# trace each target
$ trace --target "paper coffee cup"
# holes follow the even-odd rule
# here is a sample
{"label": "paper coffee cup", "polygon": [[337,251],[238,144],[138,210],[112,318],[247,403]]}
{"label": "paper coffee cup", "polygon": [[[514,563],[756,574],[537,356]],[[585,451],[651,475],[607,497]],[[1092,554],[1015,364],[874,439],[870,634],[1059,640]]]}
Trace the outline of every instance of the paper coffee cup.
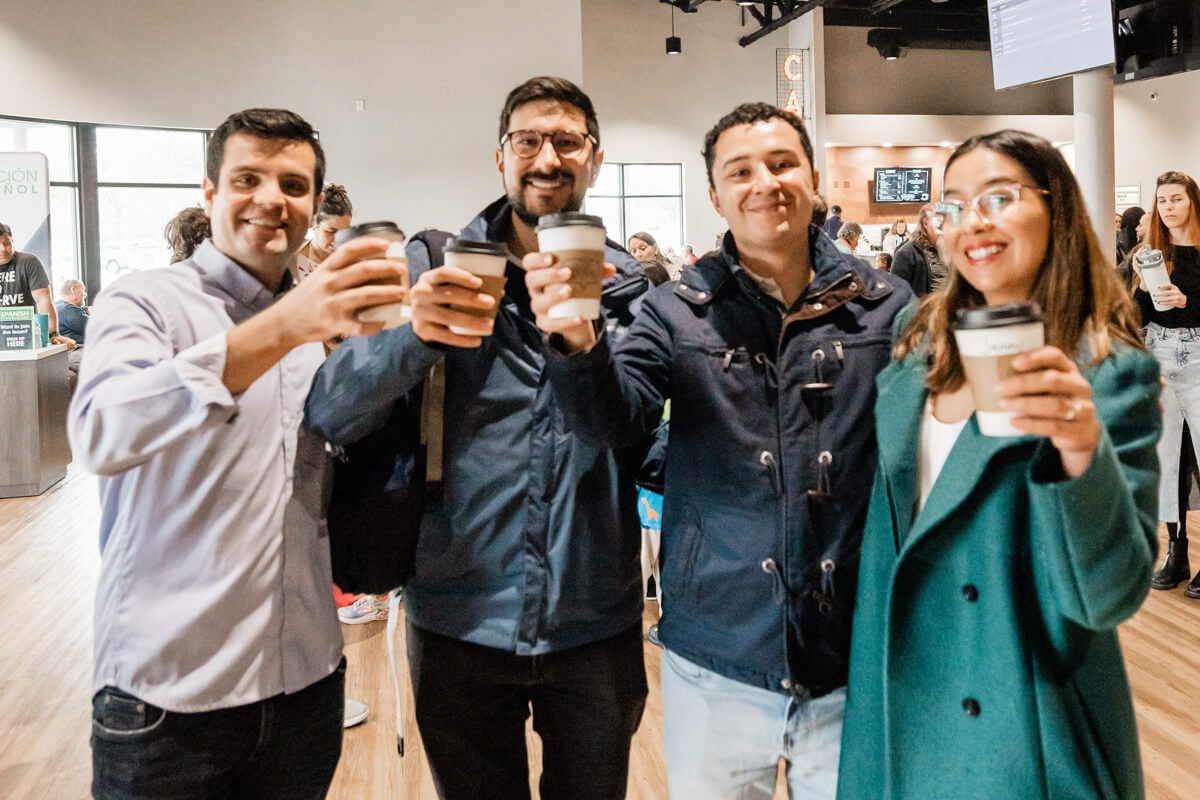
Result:
{"label": "paper coffee cup", "polygon": [[1044,346],[1044,327],[1041,310],[1036,303],[1014,303],[959,311],[956,315],[954,333],[962,365],[975,402],[977,423],[982,434],[995,437],[1028,435],[1011,424],[1016,412],[1003,410],[1000,405],[1001,397],[996,387],[998,383],[1016,374],[1011,361],[1018,355]]}
{"label": "paper coffee cup", "polygon": [[570,267],[572,275],[569,281],[572,291],[571,298],[550,308],[548,315],[550,319],[577,318],[596,320],[600,315],[606,233],[602,218],[576,212],[566,212],[541,217],[536,230],[540,252],[555,254],[558,267]]}
{"label": "paper coffee cup", "polygon": [[[350,227],[338,232],[335,238],[335,246],[339,247],[344,243],[363,236],[368,236],[392,240],[385,254],[385,258],[399,262],[404,266],[403,278],[370,281],[369,284],[397,284],[409,287],[409,280],[403,235],[396,223],[385,221],[365,223]],[[359,310],[355,315],[358,320],[364,322],[383,322],[385,329],[412,322],[412,306],[405,302],[373,306]]]}
{"label": "paper coffee cup", "polygon": [[[478,292],[492,296],[495,302],[490,309],[483,309],[451,305],[455,310],[477,317],[495,319],[505,289],[508,252],[503,244],[475,241],[452,238],[444,249],[444,264],[465,270],[480,278],[484,283]],[[455,334],[476,336],[481,334],[451,324],[448,329]]]}

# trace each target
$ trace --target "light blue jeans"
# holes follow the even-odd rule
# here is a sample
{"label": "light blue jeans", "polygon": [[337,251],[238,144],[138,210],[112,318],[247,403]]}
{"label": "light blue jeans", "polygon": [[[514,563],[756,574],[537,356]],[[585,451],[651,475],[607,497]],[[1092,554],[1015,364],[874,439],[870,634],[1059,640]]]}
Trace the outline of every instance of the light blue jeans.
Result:
{"label": "light blue jeans", "polygon": [[836,791],[846,687],[816,699],[799,698],[747,685],[724,677],[664,649],[661,668],[664,711],[664,744],[670,794],[676,800],[769,800],[774,796],[779,759],[785,759],[789,799],[795,800],[833,800]]}
{"label": "light blue jeans", "polygon": [[1146,327],[1146,348],[1158,361],[1166,386],[1162,394],[1163,414],[1163,431],[1157,449],[1161,469],[1159,492],[1159,520],[1172,523],[1179,522],[1178,489],[1183,423],[1187,421],[1195,450],[1200,454],[1200,328],[1165,328],[1150,322]]}

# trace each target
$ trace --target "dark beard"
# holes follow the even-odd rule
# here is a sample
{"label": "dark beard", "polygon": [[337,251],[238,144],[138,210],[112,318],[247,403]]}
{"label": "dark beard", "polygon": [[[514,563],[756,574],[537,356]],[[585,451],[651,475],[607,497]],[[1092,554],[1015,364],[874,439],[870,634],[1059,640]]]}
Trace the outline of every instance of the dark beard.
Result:
{"label": "dark beard", "polygon": [[[514,212],[521,221],[530,226],[536,226],[540,219],[540,215],[532,211],[525,203],[523,197],[523,190],[528,179],[553,180],[561,177],[573,180],[573,175],[564,171],[548,175],[540,173],[528,173],[522,177],[520,185],[513,190],[505,191]],[[563,208],[551,213],[574,212],[581,210],[582,206],[582,199],[577,200],[572,195],[567,201]]]}

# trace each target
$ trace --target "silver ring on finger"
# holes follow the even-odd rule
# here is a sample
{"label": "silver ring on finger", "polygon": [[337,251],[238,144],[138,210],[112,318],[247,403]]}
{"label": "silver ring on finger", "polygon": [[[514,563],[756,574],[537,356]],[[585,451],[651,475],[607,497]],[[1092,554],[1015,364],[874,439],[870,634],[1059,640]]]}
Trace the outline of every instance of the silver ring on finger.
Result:
{"label": "silver ring on finger", "polygon": [[1064,417],[1064,421],[1073,421],[1077,419],[1082,410],[1083,401],[1078,398],[1074,398],[1071,402],[1071,407]]}

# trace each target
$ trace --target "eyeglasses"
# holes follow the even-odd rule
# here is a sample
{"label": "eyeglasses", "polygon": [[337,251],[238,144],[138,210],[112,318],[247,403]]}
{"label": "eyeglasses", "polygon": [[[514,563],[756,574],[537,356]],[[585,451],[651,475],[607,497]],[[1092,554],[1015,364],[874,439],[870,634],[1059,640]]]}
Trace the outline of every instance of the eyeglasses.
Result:
{"label": "eyeglasses", "polygon": [[599,142],[591,135],[565,130],[546,132],[531,130],[517,130],[508,132],[500,141],[501,148],[506,141],[510,144],[514,153],[519,157],[527,158],[535,156],[541,151],[546,140],[550,140],[556,153],[563,157],[573,157],[579,154],[590,140],[594,147]]}
{"label": "eyeglasses", "polygon": [[968,210],[973,209],[981,219],[989,223],[1014,215],[1019,205],[1021,189],[1027,189],[1044,196],[1049,196],[1048,190],[1017,184],[992,186],[966,203],[959,201],[944,201],[935,205],[935,212],[930,219],[935,230],[939,233],[946,233],[956,230],[965,223]]}

